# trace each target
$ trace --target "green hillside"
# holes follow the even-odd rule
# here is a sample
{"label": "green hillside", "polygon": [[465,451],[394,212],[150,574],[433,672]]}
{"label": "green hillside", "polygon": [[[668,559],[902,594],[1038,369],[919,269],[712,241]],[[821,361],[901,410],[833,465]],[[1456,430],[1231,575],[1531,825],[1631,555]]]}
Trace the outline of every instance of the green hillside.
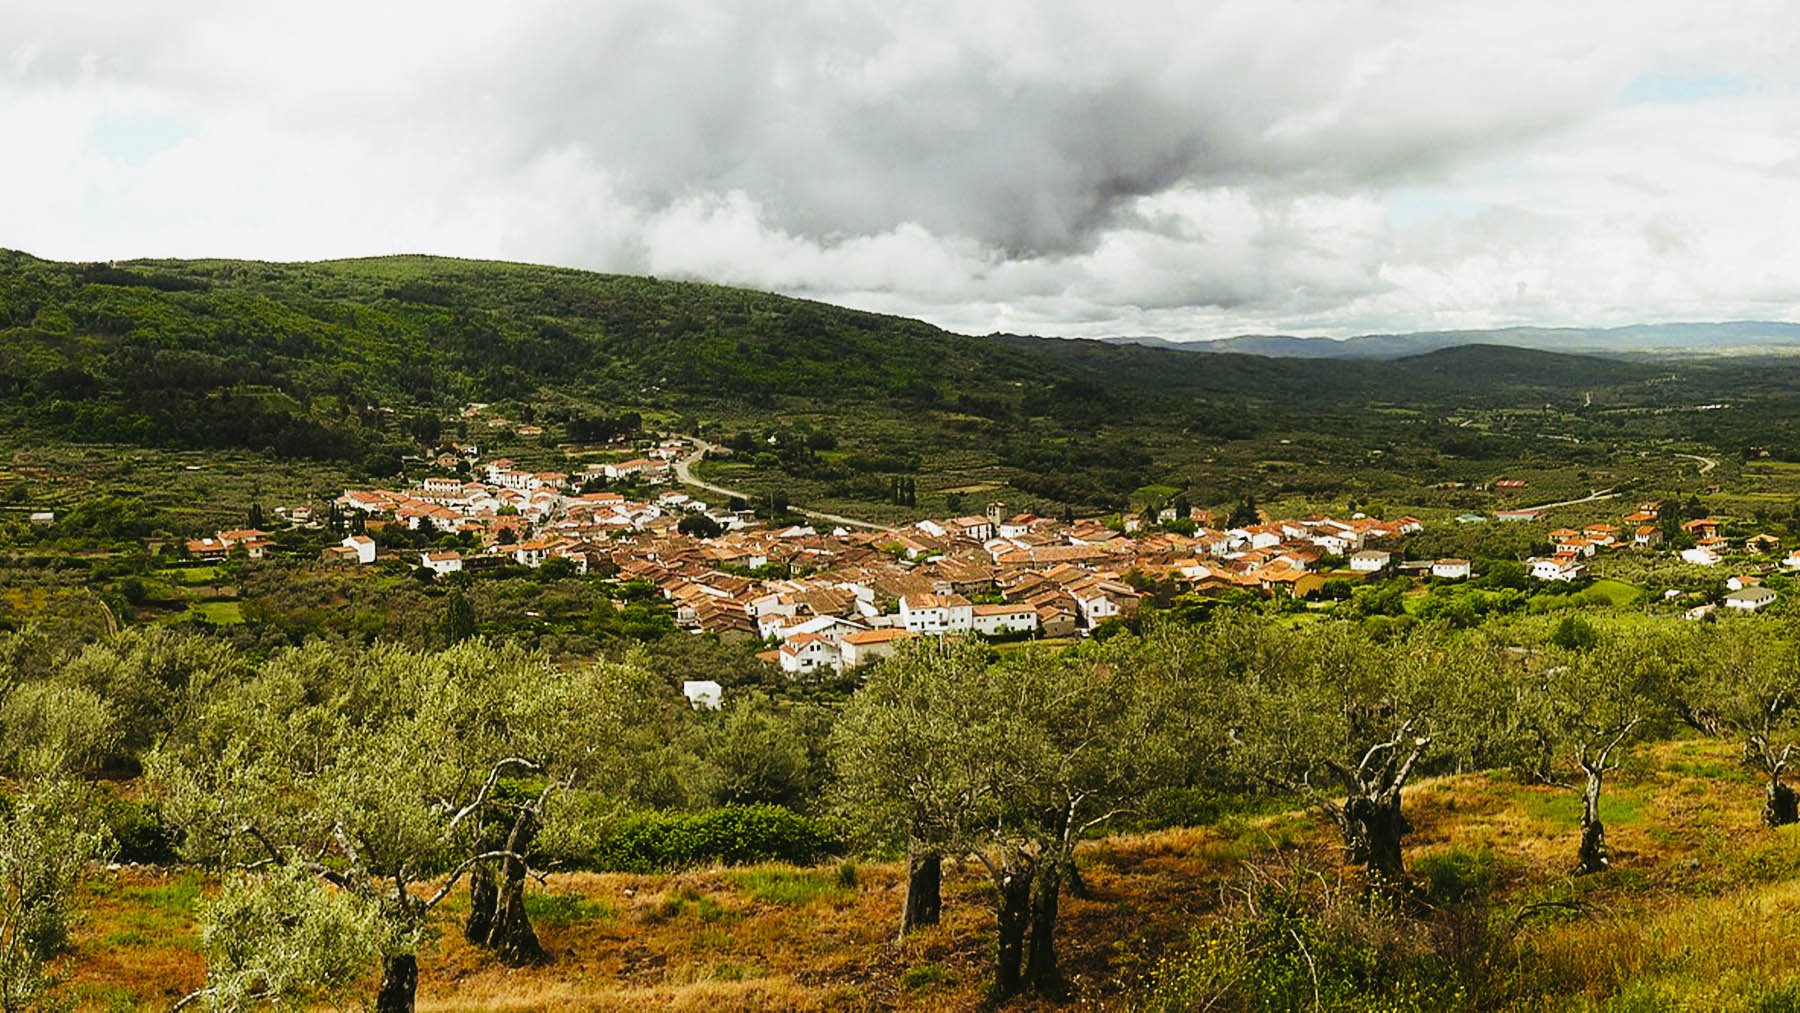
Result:
{"label": "green hillside", "polygon": [[[811,500],[880,508],[893,473],[919,474],[928,501],[995,492],[1046,506],[1121,507],[1146,483],[1194,487],[1213,500],[1261,485],[1248,472],[1275,440],[1312,447],[1320,464],[1379,445],[1396,459],[1516,458],[1503,433],[1447,439],[1429,414],[1530,405],[1641,407],[1710,393],[1723,382],[1718,367],[1689,366],[1673,386],[1664,367],[1475,345],[1393,362],[1332,362],[1184,352],[1107,342],[951,334],[921,322],[729,287],[521,265],[409,256],[303,264],[203,260],[74,265],[0,252],[0,417],[23,444],[98,443],[169,449],[246,449],[278,458],[308,458],[381,475],[441,431],[463,403],[486,400],[549,427],[548,441],[578,440],[611,413],[641,412],[673,429],[689,423],[774,451],[728,478],[759,488],[778,482]],[[1428,417],[1401,420],[1370,413],[1371,403],[1403,403]]]}

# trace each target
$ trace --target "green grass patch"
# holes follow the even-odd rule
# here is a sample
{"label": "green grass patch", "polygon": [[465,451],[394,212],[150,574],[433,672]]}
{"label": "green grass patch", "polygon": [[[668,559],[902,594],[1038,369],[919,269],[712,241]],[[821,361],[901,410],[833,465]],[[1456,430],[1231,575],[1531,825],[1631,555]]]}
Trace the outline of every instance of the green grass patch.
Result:
{"label": "green grass patch", "polygon": [[1613,607],[1621,607],[1639,603],[1647,594],[1644,589],[1617,579],[1609,578],[1597,579],[1587,590],[1589,593],[1604,597]]}
{"label": "green grass patch", "polygon": [[213,625],[243,625],[244,621],[239,601],[210,601],[190,604],[189,614]]}
{"label": "green grass patch", "polygon": [[[1530,817],[1536,820],[1558,826],[1575,827],[1579,825],[1582,803],[1580,796],[1574,791],[1561,791],[1553,793],[1531,793],[1520,796],[1520,803]],[[1642,819],[1643,799],[1613,791],[1603,792],[1599,807],[1601,821],[1609,825],[1621,825],[1637,823]]]}
{"label": "green grass patch", "polygon": [[955,973],[939,964],[929,963],[910,967],[901,972],[899,980],[904,987],[910,990],[921,990],[936,986],[953,986],[960,980]]}
{"label": "green grass patch", "polygon": [[617,912],[610,906],[574,893],[537,893],[527,892],[524,898],[524,904],[527,915],[535,925],[550,927],[561,927],[579,923],[612,919]]}
{"label": "green grass patch", "polygon": [[194,586],[214,583],[219,576],[220,568],[214,565],[204,565],[191,567],[179,567],[156,571],[156,575],[174,583],[187,586]]}
{"label": "green grass patch", "polygon": [[727,875],[732,884],[756,902],[784,906],[802,906],[818,900],[845,896],[850,892],[836,872],[766,868],[757,868],[732,872]]}
{"label": "green grass patch", "polygon": [[199,949],[199,939],[193,931],[197,908],[204,896],[204,881],[198,874],[189,872],[167,881],[151,884],[124,884],[96,876],[83,885],[87,893],[116,905],[116,919],[100,940],[100,945],[125,949],[158,946],[180,949]]}

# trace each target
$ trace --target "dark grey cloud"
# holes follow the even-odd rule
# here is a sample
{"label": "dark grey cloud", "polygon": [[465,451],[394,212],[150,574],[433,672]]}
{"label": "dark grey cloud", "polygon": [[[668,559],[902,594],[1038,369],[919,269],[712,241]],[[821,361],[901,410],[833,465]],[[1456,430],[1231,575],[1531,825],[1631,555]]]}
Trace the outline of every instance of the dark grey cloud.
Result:
{"label": "dark grey cloud", "polygon": [[[1789,56],[1800,39],[1780,3],[1470,4],[1395,0],[1066,3],[664,2],[263,6],[205,2],[172,10],[121,1],[80,5],[25,4],[0,40],[0,129],[33,139],[39,163],[1,169],[0,242],[73,257],[166,253],[309,257],[417,249],[702,277],[919,314],[959,327],[1208,334],[1391,321],[1395,327],[1591,319],[1778,302],[1787,235],[1800,213],[1780,197],[1800,159]],[[1759,216],[1716,198],[1725,191],[1764,198]]]}

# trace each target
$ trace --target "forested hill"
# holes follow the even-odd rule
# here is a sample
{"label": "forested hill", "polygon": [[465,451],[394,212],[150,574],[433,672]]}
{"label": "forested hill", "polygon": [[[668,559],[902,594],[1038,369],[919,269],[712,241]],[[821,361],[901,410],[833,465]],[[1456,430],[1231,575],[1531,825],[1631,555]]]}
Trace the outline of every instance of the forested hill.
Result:
{"label": "forested hill", "polygon": [[1150,420],[1173,430],[1230,437],[1263,419],[1383,399],[1474,401],[1574,395],[1597,381],[1629,387],[1657,374],[1651,367],[1508,349],[1506,370],[1493,370],[1495,350],[1457,349],[1399,362],[1324,362],[1229,354],[1208,355],[1091,341],[954,335],[918,321],[728,287],[522,265],[410,256],[299,264],[212,260],[66,264],[0,251],[0,410],[14,427],[60,439],[193,447],[242,446],[292,456],[347,459],[407,443],[405,420],[419,409],[447,409],[469,401],[531,401],[570,413],[628,407],[684,411],[854,408],[925,421],[926,411],[986,421],[1008,433],[1031,427],[1076,433],[1119,420]]}
{"label": "forested hill", "polygon": [[1477,344],[1602,355],[1660,359],[1760,355],[1791,355],[1800,349],[1800,323],[1772,321],[1731,321],[1711,323],[1640,324],[1608,328],[1576,328],[1514,327],[1483,330],[1364,335],[1346,338],[1246,335],[1209,341],[1171,342],[1156,337],[1117,337],[1104,340],[1207,353],[1229,352],[1284,357],[1348,359],[1392,359],[1414,356],[1435,350]]}

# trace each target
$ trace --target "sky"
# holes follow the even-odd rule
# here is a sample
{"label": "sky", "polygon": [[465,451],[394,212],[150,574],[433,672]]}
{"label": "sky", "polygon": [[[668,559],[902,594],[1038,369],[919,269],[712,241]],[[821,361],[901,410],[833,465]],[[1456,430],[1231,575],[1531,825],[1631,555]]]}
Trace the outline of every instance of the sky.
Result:
{"label": "sky", "polygon": [[206,0],[0,0],[0,246],[64,261],[196,256],[310,260],[407,252],[511,260],[735,284],[922,318],[959,332],[1209,339],[1244,333],[1330,335],[1511,326],[1800,318],[1800,21],[1783,2],[1357,0],[1068,3],[792,0],[260,4]]}

